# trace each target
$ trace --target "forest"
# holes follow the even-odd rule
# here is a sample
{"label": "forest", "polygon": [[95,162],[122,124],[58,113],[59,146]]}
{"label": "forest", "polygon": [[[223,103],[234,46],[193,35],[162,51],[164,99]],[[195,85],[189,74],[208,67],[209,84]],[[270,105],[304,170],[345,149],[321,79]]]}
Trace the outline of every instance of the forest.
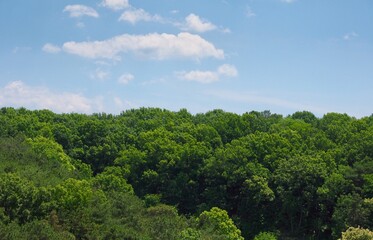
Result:
{"label": "forest", "polygon": [[240,114],[214,110],[205,113],[191,114],[185,109],[174,111],[156,108],[143,108],[127,110],[117,115],[103,113],[91,114],[66,113],[58,114],[48,110],[31,110],[19,108],[2,107],[0,111],[0,239],[142,239],[218,240],[333,239],[373,239],[373,114],[359,119],[340,113],[328,113],[318,118],[312,112],[302,111],[285,116],[265,111],[253,111]]}

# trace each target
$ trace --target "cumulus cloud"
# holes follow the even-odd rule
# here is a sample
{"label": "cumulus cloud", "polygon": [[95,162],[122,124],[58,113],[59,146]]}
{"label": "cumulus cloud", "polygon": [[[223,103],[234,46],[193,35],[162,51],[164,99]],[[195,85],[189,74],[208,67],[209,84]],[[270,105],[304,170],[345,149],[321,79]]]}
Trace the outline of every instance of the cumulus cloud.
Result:
{"label": "cumulus cloud", "polygon": [[89,99],[79,94],[66,92],[62,93],[55,93],[44,87],[31,87],[20,81],[9,82],[4,88],[0,88],[0,105],[3,106],[24,107],[32,109],[49,109],[58,112],[74,112],[91,113],[94,111],[102,111],[102,99],[99,98],[95,99]]}
{"label": "cumulus cloud", "polygon": [[200,18],[199,16],[192,13],[185,18],[185,22],[181,24],[176,24],[179,25],[181,29],[185,31],[189,31],[200,32],[200,33],[209,31],[217,29],[217,28],[215,25],[208,21]]}
{"label": "cumulus cloud", "polygon": [[118,78],[118,83],[126,85],[124,84],[127,84],[134,79],[134,76],[131,74],[127,73],[122,75]]}
{"label": "cumulus cloud", "polygon": [[101,4],[103,6],[111,9],[116,11],[117,10],[121,10],[126,8],[130,6],[129,1],[127,0],[103,0]]}
{"label": "cumulus cloud", "polygon": [[45,52],[55,54],[55,53],[59,53],[61,50],[61,48],[55,45],[48,43],[44,45],[42,49]]}
{"label": "cumulus cloud", "polygon": [[158,15],[152,15],[142,9],[132,9],[126,11],[120,16],[119,21],[124,21],[128,22],[132,24],[135,24],[140,21],[144,21],[149,22],[153,21],[156,22],[162,21],[162,18]]}
{"label": "cumulus cloud", "polygon": [[180,79],[183,79],[189,81],[195,81],[197,82],[206,84],[215,82],[220,80],[221,77],[235,77],[239,74],[237,70],[233,65],[225,64],[219,67],[216,71],[201,71],[197,70],[186,72],[178,72],[177,74]]}
{"label": "cumulus cloud", "polygon": [[182,32],[177,35],[163,33],[163,34],[154,33],[145,35],[132,35],[126,34],[118,36],[102,41],[74,42],[75,41],[63,43],[63,50],[68,53],[92,59],[107,59],[120,60],[120,54],[131,52],[137,55],[152,59],[163,60],[173,58],[186,58],[199,59],[209,57],[220,59],[224,59],[224,51],[216,48],[213,44],[207,41],[198,35],[191,34],[186,32]]}
{"label": "cumulus cloud", "polygon": [[100,17],[99,16],[99,15],[93,8],[83,5],[68,5],[64,8],[63,12],[68,12],[70,17],[74,17],[75,18],[77,17],[88,16],[96,18]]}

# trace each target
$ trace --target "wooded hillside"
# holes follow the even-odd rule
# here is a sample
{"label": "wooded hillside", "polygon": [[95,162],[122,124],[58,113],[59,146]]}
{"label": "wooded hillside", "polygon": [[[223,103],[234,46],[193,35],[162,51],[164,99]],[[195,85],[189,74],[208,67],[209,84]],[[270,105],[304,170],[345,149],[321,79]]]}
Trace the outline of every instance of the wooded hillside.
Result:
{"label": "wooded hillside", "polygon": [[[233,239],[337,239],[351,226],[368,236],[373,228],[373,116],[356,119],[345,114],[329,113],[320,118],[309,112],[298,112],[286,117],[266,111],[262,112],[253,111],[240,115],[219,110],[193,115],[184,109],[176,112],[154,108],[144,108],[126,111],[118,115],[104,114],[57,114],[47,110],[36,110],[1,108],[0,116],[0,239]],[[353,231],[351,227],[342,239],[359,239],[349,237]]]}

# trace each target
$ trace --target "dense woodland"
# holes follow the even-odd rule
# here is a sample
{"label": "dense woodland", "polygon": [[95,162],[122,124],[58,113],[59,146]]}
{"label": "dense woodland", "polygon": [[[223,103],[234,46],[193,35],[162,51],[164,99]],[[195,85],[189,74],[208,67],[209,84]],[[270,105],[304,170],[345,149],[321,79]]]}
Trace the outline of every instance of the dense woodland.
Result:
{"label": "dense woodland", "polygon": [[0,112],[0,239],[179,239],[183,240],[206,239],[238,240],[253,239],[373,239],[373,175],[373,115],[359,119],[338,113],[329,113],[320,118],[309,112],[297,112],[289,116],[253,111],[240,115],[219,110],[193,115],[184,109],[176,112],[154,108],[144,108],[125,111],[118,115],[104,114],[57,114],[47,110],[30,111],[26,109],[2,108]]}

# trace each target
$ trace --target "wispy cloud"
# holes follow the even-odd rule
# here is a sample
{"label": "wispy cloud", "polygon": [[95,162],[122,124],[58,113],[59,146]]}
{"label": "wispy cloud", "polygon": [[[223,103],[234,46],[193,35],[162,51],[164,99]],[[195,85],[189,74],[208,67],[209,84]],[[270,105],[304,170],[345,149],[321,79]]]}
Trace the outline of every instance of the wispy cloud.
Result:
{"label": "wispy cloud", "polygon": [[250,6],[246,6],[246,12],[245,13],[246,17],[251,18],[256,16],[256,13],[252,10]]}
{"label": "wispy cloud", "polygon": [[97,68],[94,72],[90,74],[90,77],[93,79],[101,80],[102,81],[108,79],[110,76],[110,72],[108,71],[102,70],[101,68]]}
{"label": "wispy cloud", "polygon": [[130,5],[128,0],[103,0],[101,4],[101,6],[103,6],[111,9],[117,11],[117,10],[121,10],[129,7]]}
{"label": "wispy cloud", "polygon": [[292,3],[298,1],[296,0],[280,0],[281,2],[288,3]]}
{"label": "wispy cloud", "polygon": [[264,96],[256,93],[248,92],[231,91],[223,90],[210,90],[205,93],[206,95],[215,97],[230,101],[245,103],[252,104],[263,104],[268,106],[268,108],[273,108],[274,106],[297,111],[305,110],[321,114],[328,112],[326,109],[320,107],[304,104],[298,102],[294,102],[282,99]]}
{"label": "wispy cloud", "polygon": [[158,22],[162,21],[162,17],[158,15],[152,15],[144,10],[142,9],[131,9],[126,11],[120,16],[119,21],[124,21],[128,22],[132,24],[135,24],[140,21],[152,22],[150,21]]}
{"label": "wispy cloud", "polygon": [[182,30],[187,31],[192,31],[201,33],[204,32],[211,31],[217,29],[217,26],[216,26],[210,22],[204,19],[201,19],[199,16],[192,13],[185,18],[185,22],[183,23],[176,23],[176,25],[180,27]]}
{"label": "wispy cloud", "polygon": [[180,77],[179,78],[189,81],[193,81],[206,84],[215,82],[219,80],[219,75],[217,72],[211,71],[205,71],[193,70],[195,71],[184,72],[180,72],[176,74]]}
{"label": "wispy cloud", "polygon": [[134,79],[134,76],[131,74],[127,73],[122,75],[118,78],[118,83],[125,85],[127,84]]}
{"label": "wispy cloud", "polygon": [[[175,26],[184,31],[201,33],[209,31],[218,30],[225,33],[229,33],[231,29],[220,27],[218,27],[212,23],[206,20],[201,18],[193,13],[188,15],[183,22],[174,21],[163,17],[157,14],[152,14],[142,9],[131,8],[123,12],[121,16],[119,17],[118,21],[128,22],[134,25],[135,24],[141,21],[148,22],[156,22],[166,24],[170,24]],[[174,14],[178,13],[178,11],[174,10],[170,13]]]}
{"label": "wispy cloud", "polygon": [[163,84],[167,83],[167,80],[164,78],[160,78],[158,79],[154,79],[142,82],[141,85],[144,86],[156,85]]}
{"label": "wispy cloud", "polygon": [[60,52],[61,50],[61,48],[57,46],[50,43],[46,43],[42,48],[43,51],[49,53],[55,54]]}
{"label": "wispy cloud", "polygon": [[358,34],[354,32],[352,32],[345,34],[343,37],[343,39],[347,41],[350,40],[351,40],[359,36]]}
{"label": "wispy cloud", "polygon": [[97,11],[90,7],[83,5],[68,5],[64,8],[63,12],[68,12],[70,17],[76,18],[77,17],[88,16],[92,17],[97,18],[99,17],[99,13],[98,15]]}
{"label": "wispy cloud", "polygon": [[99,97],[94,99],[90,99],[83,96],[81,94],[65,92],[61,93],[56,93],[44,87],[35,87],[27,85],[21,81],[15,81],[7,84],[7,85],[0,89],[0,105],[5,106],[24,107],[32,109],[49,109],[58,112],[74,112],[91,113],[95,111],[100,111],[103,109],[102,104],[102,98]]}
{"label": "wispy cloud", "polygon": [[150,59],[163,60],[173,58],[186,58],[199,59],[209,57],[220,59],[224,59],[224,51],[216,48],[213,44],[204,39],[198,35],[191,34],[186,32],[182,32],[177,35],[163,33],[163,34],[154,33],[145,35],[132,35],[126,34],[118,36],[102,41],[74,42],[67,42],[63,44],[63,50],[68,53],[92,59],[107,59],[120,60],[120,54],[131,52],[137,55]]}
{"label": "wispy cloud", "polygon": [[117,109],[120,109],[118,110],[122,111],[126,109],[134,108],[138,108],[138,106],[132,102],[127,100],[123,100],[119,97],[115,97],[114,96],[113,101]]}
{"label": "wispy cloud", "polygon": [[220,80],[221,77],[235,77],[239,74],[237,70],[233,65],[225,64],[219,67],[216,71],[204,71],[196,70],[187,72],[185,71],[181,72],[177,72],[176,75],[181,79],[183,79],[189,81],[195,81],[197,82],[206,84],[215,82]]}
{"label": "wispy cloud", "polygon": [[86,25],[82,22],[78,22],[76,25],[76,27],[80,28],[84,28],[85,26]]}
{"label": "wispy cloud", "polygon": [[26,47],[18,46],[14,48],[13,47],[12,53],[15,54],[26,52],[28,52],[32,50],[32,48],[30,47]]}

